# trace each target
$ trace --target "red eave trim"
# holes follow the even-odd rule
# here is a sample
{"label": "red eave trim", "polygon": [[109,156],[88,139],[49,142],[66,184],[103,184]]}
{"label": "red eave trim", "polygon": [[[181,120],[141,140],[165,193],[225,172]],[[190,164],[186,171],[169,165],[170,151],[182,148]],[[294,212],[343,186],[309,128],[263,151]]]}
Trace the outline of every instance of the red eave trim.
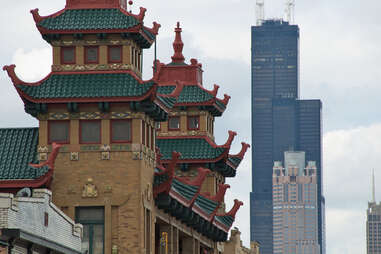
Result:
{"label": "red eave trim", "polygon": [[44,175],[37,179],[31,180],[8,180],[0,181],[0,189],[9,188],[26,188],[24,187],[36,188],[40,187],[48,183],[51,178],[53,174],[53,170],[51,169],[49,169],[48,173]]}

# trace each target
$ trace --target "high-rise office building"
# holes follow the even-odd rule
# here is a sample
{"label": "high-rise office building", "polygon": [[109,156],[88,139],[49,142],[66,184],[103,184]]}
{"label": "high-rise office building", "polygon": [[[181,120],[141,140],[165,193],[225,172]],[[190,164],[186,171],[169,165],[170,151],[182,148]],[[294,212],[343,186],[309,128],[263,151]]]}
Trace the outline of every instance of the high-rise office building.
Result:
{"label": "high-rise office building", "polygon": [[366,228],[367,250],[367,254],[380,254],[381,252],[381,203],[377,204],[376,202],[375,193],[375,182],[374,173],[373,171],[372,180],[372,201],[368,203],[367,216]]}
{"label": "high-rise office building", "polygon": [[379,205],[375,202],[369,202],[368,204],[367,215],[366,230],[367,246],[367,254],[380,254],[381,252],[381,202]]}
{"label": "high-rise office building", "polygon": [[305,152],[286,151],[285,154],[284,168],[281,161],[274,162],[273,173],[273,214],[273,254],[316,254],[320,253],[320,247],[318,243],[318,228],[317,191],[316,163],[312,161],[308,161],[307,167],[306,165]]}
{"label": "high-rise office building", "polygon": [[272,170],[274,161],[284,161],[284,151],[295,150],[305,151],[307,161],[316,161],[317,173],[318,232],[318,242],[321,247],[321,253],[325,253],[324,226],[324,200],[322,186],[321,139],[321,109],[322,105],[320,100],[299,100],[299,27],[282,20],[263,20],[258,25],[252,27],[252,136],[253,152],[251,207],[251,240],[261,242],[261,253],[268,254],[273,254],[273,214],[272,191]]}

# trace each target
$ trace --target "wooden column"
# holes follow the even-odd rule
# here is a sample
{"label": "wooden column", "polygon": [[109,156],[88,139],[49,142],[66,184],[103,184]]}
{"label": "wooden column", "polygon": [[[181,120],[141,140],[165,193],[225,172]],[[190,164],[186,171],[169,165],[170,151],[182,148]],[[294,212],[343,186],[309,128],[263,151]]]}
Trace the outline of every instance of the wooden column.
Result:
{"label": "wooden column", "polygon": [[177,228],[172,226],[172,233],[173,231],[172,238],[172,254],[179,254],[179,232]]}

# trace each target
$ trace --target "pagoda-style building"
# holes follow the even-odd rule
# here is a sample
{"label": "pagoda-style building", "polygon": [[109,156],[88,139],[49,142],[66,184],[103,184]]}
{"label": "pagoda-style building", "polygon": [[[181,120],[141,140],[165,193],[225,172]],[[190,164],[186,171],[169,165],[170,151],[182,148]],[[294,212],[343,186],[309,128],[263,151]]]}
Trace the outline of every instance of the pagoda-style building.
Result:
{"label": "pagoda-style building", "polygon": [[226,177],[233,177],[249,146],[242,142],[242,151],[232,156],[230,149],[236,133],[229,130],[226,144],[216,144],[214,140],[214,118],[222,115],[231,97],[217,98],[218,85],[211,91],[204,88],[202,78],[202,65],[194,58],[187,64],[182,53],[181,27],[177,24],[172,63],[164,64],[156,60],[153,67],[153,77],[146,81],[142,81],[142,63],[143,49],[150,48],[155,41],[160,27],[155,21],[151,27],[144,26],[145,8],[140,8],[140,13],[134,14],[129,10],[125,0],[66,0],[66,7],[57,13],[47,16],[40,16],[37,8],[31,11],[37,28],[45,41],[52,46],[53,63],[51,72],[46,78],[34,83],[27,83],[17,78],[14,65],[4,66],[25,106],[25,112],[39,120],[39,128],[0,129],[0,192],[17,193],[23,189],[47,188],[51,190],[54,204],[71,218],[83,225],[82,248],[90,254],[133,253],[158,254],[171,253],[178,254],[223,253],[223,246],[239,208],[243,203],[237,200],[232,204],[225,205],[224,194],[230,186],[226,184]]}

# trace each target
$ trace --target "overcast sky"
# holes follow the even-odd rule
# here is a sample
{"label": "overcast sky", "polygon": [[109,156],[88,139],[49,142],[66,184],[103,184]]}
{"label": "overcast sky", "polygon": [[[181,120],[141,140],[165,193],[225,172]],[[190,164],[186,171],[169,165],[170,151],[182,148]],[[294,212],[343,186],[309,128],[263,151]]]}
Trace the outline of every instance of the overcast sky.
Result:
{"label": "overcast sky", "polygon": [[[381,200],[381,168],[379,164],[381,141],[381,103],[380,96],[381,22],[379,16],[381,2],[377,0],[357,1],[351,0],[321,1],[297,0],[295,19],[300,28],[301,94],[304,99],[319,99],[323,100],[324,160],[324,189],[326,198],[327,222],[327,254],[366,254],[366,235],[365,226],[367,202],[370,198],[370,176],[372,167],[376,170],[377,195]],[[254,0],[195,0],[191,1],[155,0],[135,1],[135,13],[140,5],[148,9],[145,20],[148,27],[154,21],[158,21],[162,26],[158,40],[158,57],[163,62],[169,62],[172,52],[173,30],[177,21],[181,22],[185,47],[184,52],[187,62],[191,58],[198,58],[204,66],[204,86],[211,89],[216,82],[220,87],[220,98],[225,92],[233,97],[223,117],[217,120],[217,143],[225,143],[228,129],[239,132],[234,143],[234,153],[239,151],[241,141],[250,142],[250,27],[255,21]],[[0,9],[0,30],[1,34],[0,65],[17,64],[16,73],[27,81],[38,81],[49,73],[51,62],[51,47],[40,37],[29,10],[39,7],[41,15],[48,15],[63,8],[66,0],[18,0],[9,2]],[[0,72],[0,127],[16,127],[37,126],[37,122],[23,111],[23,104],[5,72]],[[245,202],[245,206],[239,211],[236,224],[241,230],[245,245],[249,245],[249,193],[251,189],[251,158],[247,156],[235,179],[227,181],[233,186],[228,192],[227,208],[231,207],[233,199],[237,197]],[[267,0],[266,5],[266,18],[283,17],[283,0]],[[146,51],[144,61],[145,65],[144,76],[147,80],[151,77],[152,49]]]}

